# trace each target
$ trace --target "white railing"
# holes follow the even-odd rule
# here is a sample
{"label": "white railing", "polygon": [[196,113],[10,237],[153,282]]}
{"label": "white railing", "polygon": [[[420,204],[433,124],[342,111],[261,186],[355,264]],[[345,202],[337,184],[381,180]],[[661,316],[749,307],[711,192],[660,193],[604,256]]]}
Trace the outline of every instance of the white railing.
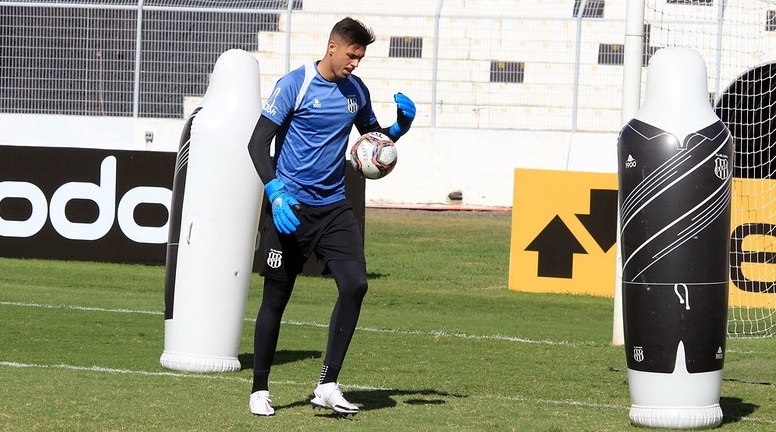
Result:
{"label": "white railing", "polygon": [[282,74],[302,63],[318,58],[323,52],[330,27],[339,19],[349,14],[373,28],[378,38],[357,72],[369,85],[376,110],[393,115],[392,95],[397,91],[406,92],[419,106],[418,126],[463,128],[610,132],[620,128],[622,93],[622,46],[624,35],[624,0],[605,2],[589,0],[578,1],[574,10],[566,0],[481,0],[475,3],[458,0],[413,1],[407,0],[382,1],[379,14],[363,2],[311,0],[293,2],[266,0],[221,1],[151,0],[116,0],[112,1],[0,1],[3,20],[11,25],[0,43],[11,54],[3,65],[0,85],[5,95],[0,112],[105,116],[181,118],[187,115],[187,100],[194,103],[205,91],[210,69],[219,54],[229,48],[242,48],[255,53],[262,67],[262,89],[266,92]]}

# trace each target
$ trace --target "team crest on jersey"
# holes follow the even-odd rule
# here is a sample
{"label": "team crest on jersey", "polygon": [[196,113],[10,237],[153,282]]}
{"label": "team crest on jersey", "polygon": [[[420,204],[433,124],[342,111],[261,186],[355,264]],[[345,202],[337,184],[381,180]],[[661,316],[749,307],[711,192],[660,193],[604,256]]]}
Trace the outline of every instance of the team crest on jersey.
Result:
{"label": "team crest on jersey", "polygon": [[356,98],[351,96],[347,98],[347,102],[348,110],[351,113],[356,113],[358,110],[358,103]]}
{"label": "team crest on jersey", "polygon": [[715,160],[715,165],[714,172],[717,177],[723,180],[727,179],[729,175],[729,165],[726,157],[717,157]]}

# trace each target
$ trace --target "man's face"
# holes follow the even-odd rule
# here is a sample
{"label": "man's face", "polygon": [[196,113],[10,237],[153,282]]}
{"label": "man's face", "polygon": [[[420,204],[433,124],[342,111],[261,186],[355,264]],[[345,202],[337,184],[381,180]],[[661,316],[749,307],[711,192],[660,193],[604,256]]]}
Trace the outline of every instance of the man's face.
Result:
{"label": "man's face", "polygon": [[331,54],[330,58],[332,71],[336,79],[343,79],[350,75],[365,55],[366,47],[360,45],[348,44],[340,40],[330,42],[329,51]]}

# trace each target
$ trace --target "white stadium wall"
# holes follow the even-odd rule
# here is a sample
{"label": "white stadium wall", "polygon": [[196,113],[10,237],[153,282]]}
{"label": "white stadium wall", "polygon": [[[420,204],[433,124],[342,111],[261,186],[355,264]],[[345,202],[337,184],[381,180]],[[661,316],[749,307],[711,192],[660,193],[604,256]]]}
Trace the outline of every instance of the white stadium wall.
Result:
{"label": "white stadium wall", "polygon": [[[616,133],[537,132],[531,131],[454,129],[414,127],[398,144],[399,161],[395,170],[386,178],[366,183],[366,206],[406,207],[441,206],[475,208],[512,207],[514,168],[522,168],[616,173]],[[177,153],[184,120],[147,119],[11,114],[0,114],[0,126],[4,132],[0,138],[0,146],[55,147]],[[451,192],[460,192],[462,200],[449,200]]]}
{"label": "white stadium wall", "polygon": [[[468,208],[485,207],[511,207],[513,198],[514,169],[519,168],[600,172],[616,172],[616,134],[513,131],[509,130],[473,130],[416,128],[399,141],[399,162],[391,175],[376,182],[368,182],[366,189],[367,205],[406,206],[442,205],[452,208],[463,206]],[[458,201],[447,199],[451,192],[460,192],[462,199]]]}

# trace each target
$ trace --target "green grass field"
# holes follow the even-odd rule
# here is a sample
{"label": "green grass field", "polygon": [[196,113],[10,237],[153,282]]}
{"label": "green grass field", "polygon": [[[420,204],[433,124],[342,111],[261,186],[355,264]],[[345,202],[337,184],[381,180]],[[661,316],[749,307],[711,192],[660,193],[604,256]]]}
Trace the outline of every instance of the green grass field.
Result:
{"label": "green grass field", "polygon": [[[628,423],[629,396],[623,347],[611,347],[612,299],[585,296],[530,294],[507,290],[511,217],[506,214],[391,211],[367,210],[367,255],[371,280],[361,319],[340,379],[346,398],[362,407],[361,414],[343,420],[313,409],[307,404],[320,370],[328,322],[336,291],[330,278],[301,277],[287,311],[270,384],[277,416],[262,419],[248,414],[247,403],[250,388],[253,322],[260,297],[261,278],[254,276],[248,302],[240,359],[244,366],[242,372],[218,374],[186,374],[162,369],[158,361],[163,349],[163,267],[148,266],[0,259],[0,431],[521,431],[638,431]],[[776,431],[776,339],[729,339],[721,402],[725,416],[721,431]]]}

